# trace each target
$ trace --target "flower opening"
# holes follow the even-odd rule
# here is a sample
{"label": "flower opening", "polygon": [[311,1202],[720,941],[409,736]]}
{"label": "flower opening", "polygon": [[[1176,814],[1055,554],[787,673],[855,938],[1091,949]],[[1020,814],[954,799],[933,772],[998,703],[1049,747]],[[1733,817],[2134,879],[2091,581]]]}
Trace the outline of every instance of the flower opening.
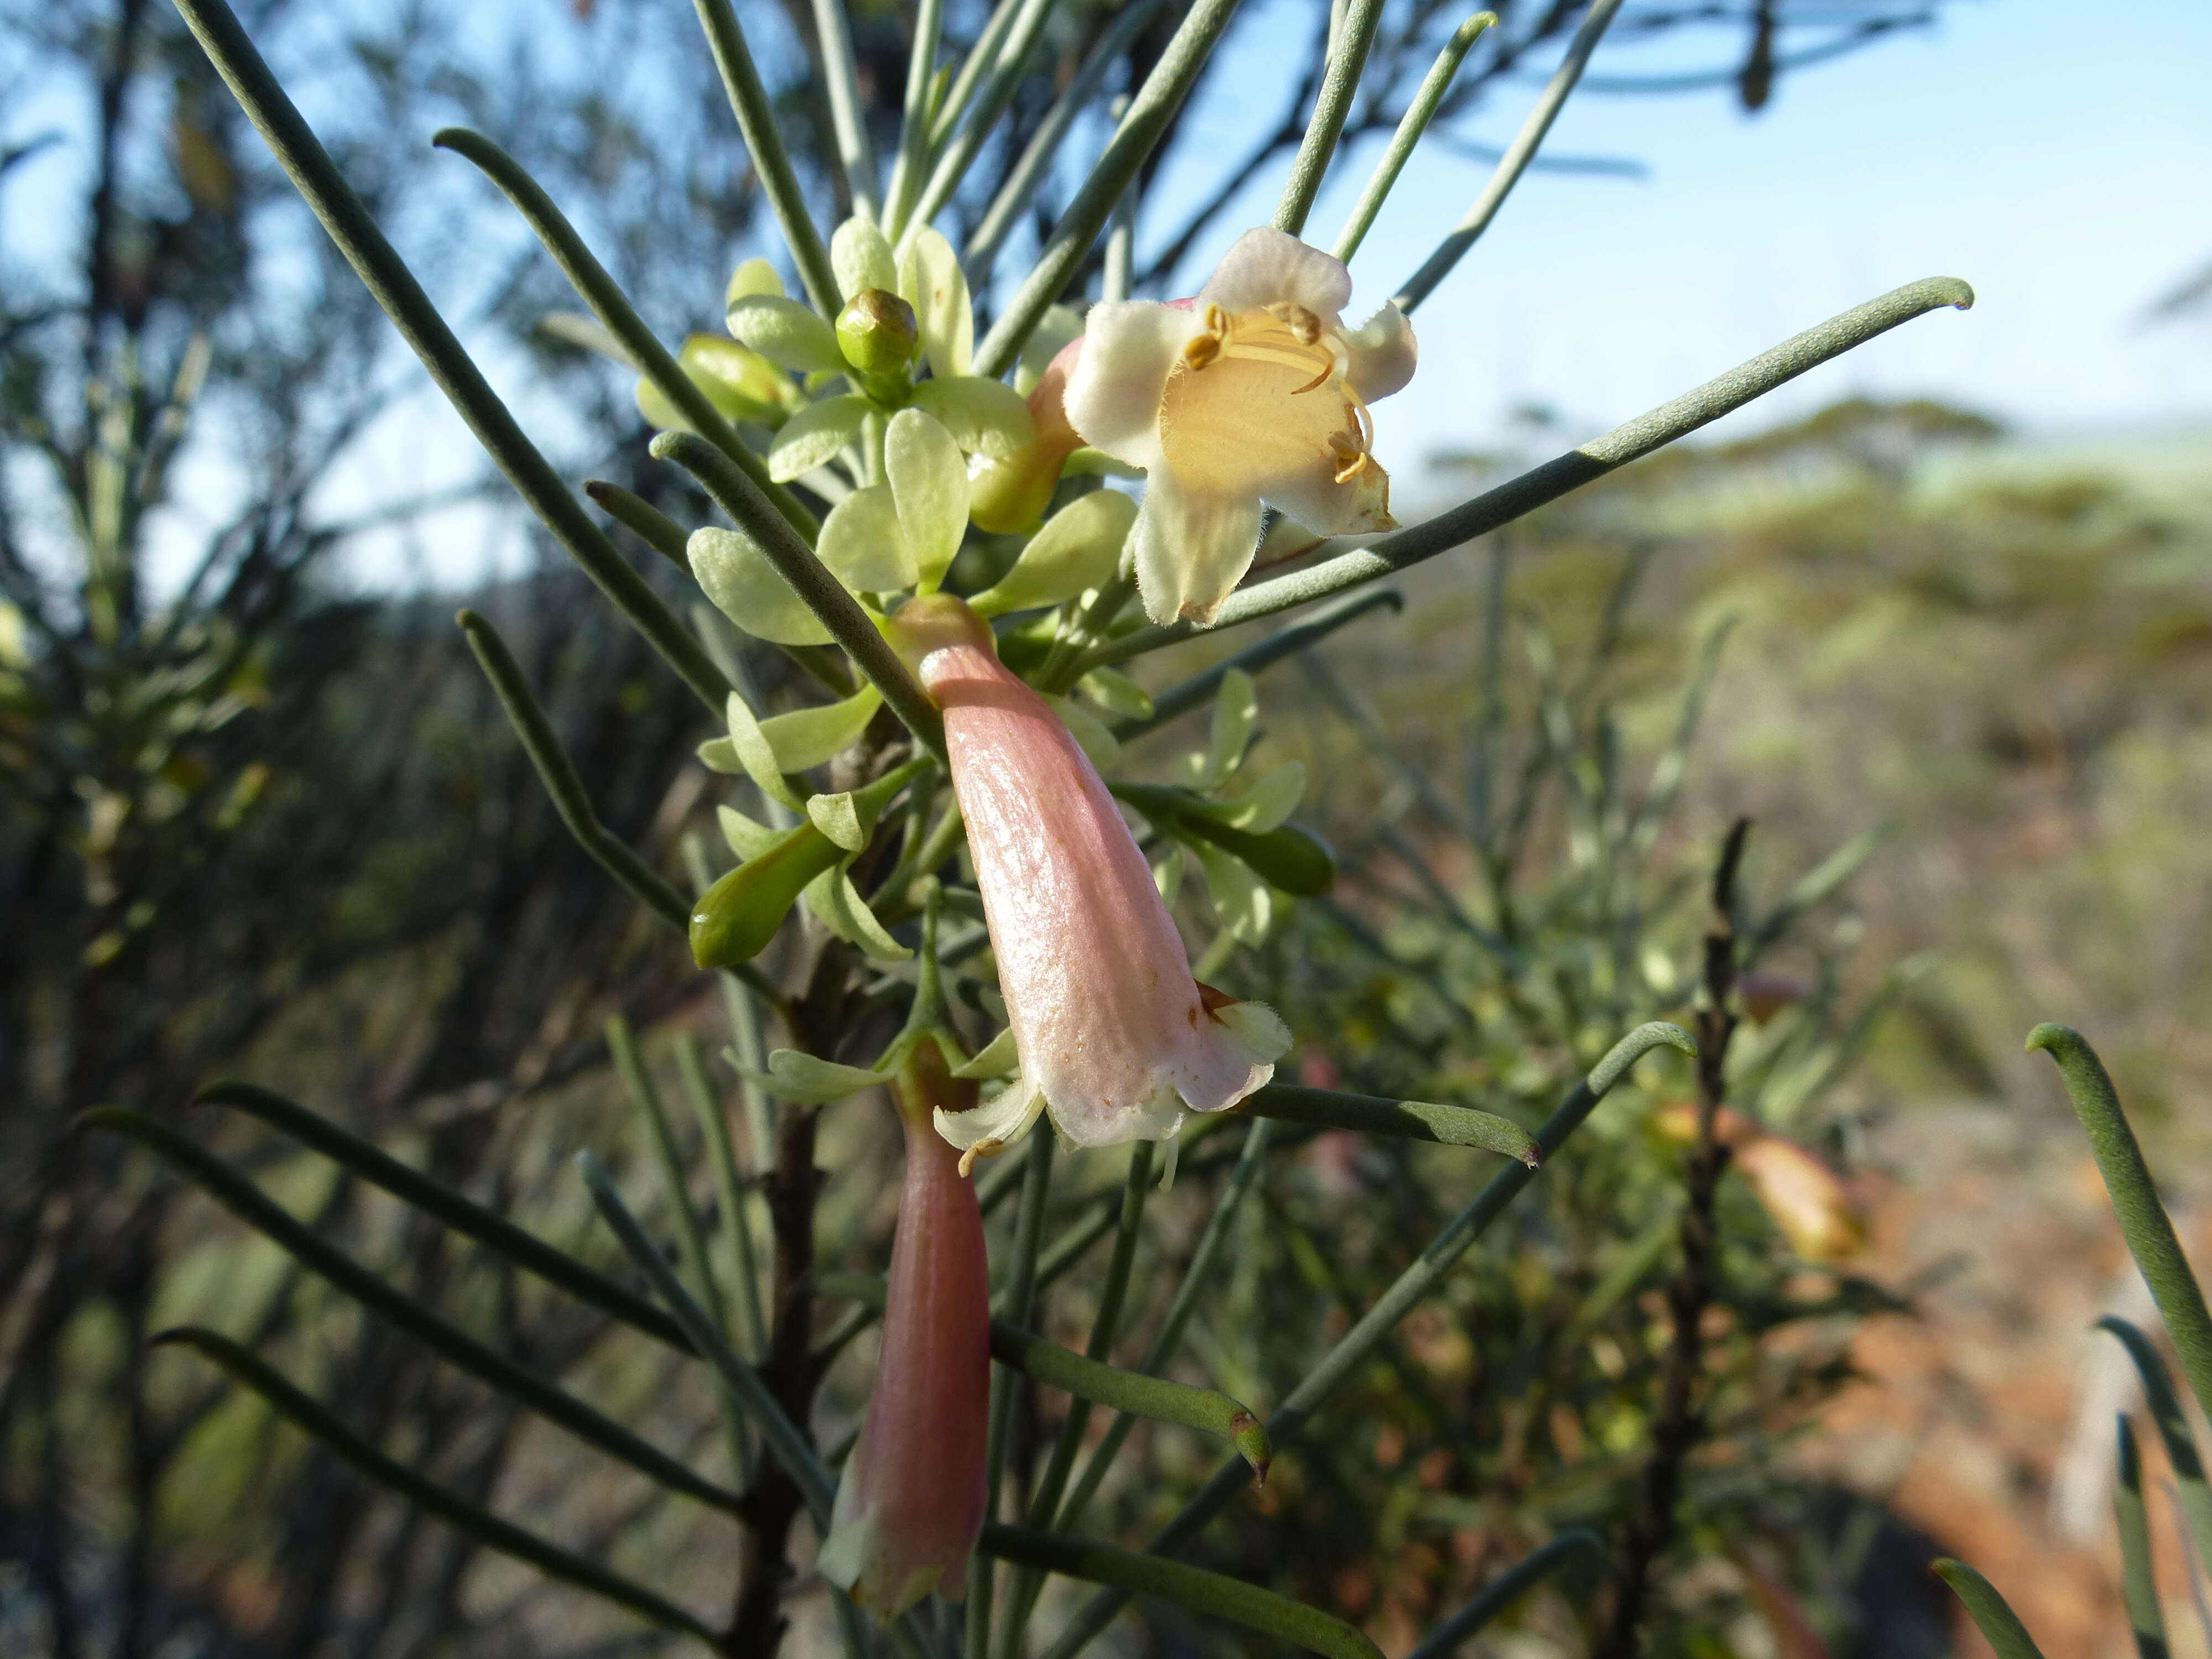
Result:
{"label": "flower opening", "polygon": [[1044,699],[998,661],[988,628],[961,602],[939,595],[903,608],[894,623],[945,714],[947,748],[1020,1062],[1020,1075],[994,1100],[969,1112],[938,1112],[938,1128],[973,1160],[1012,1143],[1047,1112],[1065,1139],[1082,1147],[1173,1137],[1188,1111],[1222,1111],[1268,1082],[1289,1034],[1264,1004],[1235,1001],[1196,983],[1182,940],[1135,841],[1094,766]]}
{"label": "flower opening", "polygon": [[1146,611],[1155,622],[1209,621],[1250,566],[1260,538],[1263,501],[1320,537],[1391,530],[1389,474],[1375,457],[1370,402],[1400,390],[1413,375],[1418,349],[1409,323],[1391,303],[1360,328],[1347,329],[1340,316],[1352,287],[1344,264],[1279,231],[1259,228],[1240,237],[1194,301],[1103,304],[1093,310],[1065,393],[1067,419],[1085,443],[1148,474],[1133,543]]}

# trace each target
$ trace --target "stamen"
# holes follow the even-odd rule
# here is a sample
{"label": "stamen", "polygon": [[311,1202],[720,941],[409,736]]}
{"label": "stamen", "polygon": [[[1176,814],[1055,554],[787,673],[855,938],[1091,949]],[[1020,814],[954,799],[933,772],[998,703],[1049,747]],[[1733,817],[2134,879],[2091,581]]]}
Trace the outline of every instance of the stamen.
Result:
{"label": "stamen", "polygon": [[1003,1151],[1005,1144],[1002,1140],[994,1138],[986,1138],[963,1151],[958,1163],[958,1174],[963,1179],[969,1176],[977,1159],[994,1157]]}
{"label": "stamen", "polygon": [[1297,396],[1316,390],[1328,383],[1335,371],[1334,362],[1324,366],[1312,380],[1297,388],[1288,395]]}
{"label": "stamen", "polygon": [[1186,342],[1181,355],[1185,364],[1194,372],[1204,368],[1218,360],[1231,333],[1231,320],[1218,304],[1208,303],[1202,316],[1204,332]]}
{"label": "stamen", "polygon": [[1320,319],[1314,313],[1301,306],[1285,301],[1267,308],[1282,321],[1302,346],[1312,347],[1319,341],[1322,331]]}

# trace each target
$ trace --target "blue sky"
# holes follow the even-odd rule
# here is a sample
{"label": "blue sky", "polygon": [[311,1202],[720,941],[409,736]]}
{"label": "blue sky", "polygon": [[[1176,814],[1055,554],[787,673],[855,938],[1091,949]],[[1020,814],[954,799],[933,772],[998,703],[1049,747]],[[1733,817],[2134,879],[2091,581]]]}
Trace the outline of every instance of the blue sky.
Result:
{"label": "blue sky", "polygon": [[[1939,23],[1784,81],[1765,112],[1749,117],[1722,94],[1632,98],[1578,94],[1552,131],[1548,151],[1636,157],[1650,166],[1647,179],[1536,173],[1525,179],[1487,235],[1419,313],[1424,367],[1412,388],[1377,410],[1382,447],[1401,457],[1498,440],[1504,411],[1530,399],[1553,405],[1578,434],[1602,429],[1861,300],[1923,275],[1959,275],[1977,287],[1977,308],[1924,318],[1731,418],[1738,431],[1853,393],[1940,396],[1984,410],[2040,434],[2068,434],[2212,420],[2212,320],[2143,330],[2142,308],[2212,256],[2212,7],[2176,0],[2094,7],[2040,0],[1965,0],[1944,8]],[[1354,265],[1359,307],[1389,292],[1478,192],[1487,169],[1442,154],[1423,154],[1408,170]],[[1315,240],[1331,238],[1368,167],[1363,152],[1316,209]],[[1474,131],[1502,144],[1535,95],[1534,83],[1503,91]],[[1599,51],[1592,76],[1662,69],[1668,48]],[[1197,276],[1237,227],[1266,220],[1279,179],[1270,179],[1195,264]]]}
{"label": "blue sky", "polygon": [[[2087,7],[2050,0],[1951,0],[1935,25],[1784,80],[1765,112],[1748,116],[1723,91],[1656,98],[1577,94],[1553,130],[1547,153],[1632,157],[1649,169],[1643,179],[1532,173],[1480,244],[1419,313],[1424,365],[1410,389],[1377,407],[1378,452],[1403,480],[1431,453],[1499,445],[1508,410],[1534,401],[1558,410],[1565,434],[1587,436],[1650,407],[1809,325],[1905,281],[1937,273],[1966,277],[1980,295],[1974,311],[1929,316],[1806,377],[1713,430],[1750,430],[1853,393],[1937,396],[1992,413],[2038,437],[2074,438],[2212,425],[2212,317],[2150,330],[2138,323],[2146,305],[2212,259],[2212,9],[2193,0]],[[1212,186],[1209,171],[1281,106],[1310,27],[1281,27],[1281,0],[1251,0],[1227,46],[1239,59],[1222,99],[1193,109],[1193,161],[1162,180],[1157,206],[1171,209]],[[1430,148],[1416,157],[1355,262],[1355,312],[1389,294],[1481,188],[1487,167]],[[427,389],[395,414],[331,491],[340,511],[470,472],[478,463],[460,424]],[[498,517],[463,510],[420,527],[442,574],[464,580],[514,547]],[[1743,42],[1729,35],[1602,46],[1593,77],[1733,62]],[[1283,167],[1257,182],[1189,263],[1188,292],[1237,231],[1269,218]],[[1328,243],[1373,161],[1371,143],[1342,163],[1310,221],[1314,240]],[[40,222],[40,197],[63,181],[51,173],[8,199],[10,240],[20,258],[60,228]],[[1501,145],[1518,126],[1544,76],[1500,88],[1470,131]],[[558,444],[563,425],[495,350],[485,365],[530,425]],[[399,578],[417,555],[384,538],[358,568],[371,581]],[[12,128],[58,112],[21,110]]]}

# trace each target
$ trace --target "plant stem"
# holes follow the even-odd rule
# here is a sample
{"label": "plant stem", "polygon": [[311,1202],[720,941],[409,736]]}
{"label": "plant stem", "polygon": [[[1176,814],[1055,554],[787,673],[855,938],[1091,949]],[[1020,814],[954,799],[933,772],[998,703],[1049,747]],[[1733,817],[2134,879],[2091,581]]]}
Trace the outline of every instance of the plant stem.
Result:
{"label": "plant stem", "polygon": [[[773,1252],[769,1349],[759,1369],[770,1391],[792,1422],[805,1427],[820,1372],[811,1353],[815,1211],[823,1178],[815,1161],[818,1109],[786,1102],[776,1117],[775,1164],[760,1177],[769,1218]],[[738,1591],[727,1650],[760,1659],[775,1659],[786,1624],[781,1605],[789,1571],[787,1558],[792,1526],[805,1501],[798,1483],[779,1464],[765,1459],[745,1496],[750,1520],[742,1535]],[[842,1025],[850,964],[848,949],[832,945],[816,960],[805,994],[794,1000],[790,1018],[794,1045],[807,1053],[829,1054]]]}
{"label": "plant stem", "polygon": [[1593,1659],[1634,1659],[1641,1649],[1651,1567],[1674,1540],[1684,1466],[1705,1432],[1706,1420],[1697,1386],[1705,1366],[1700,1323],[1715,1295],[1717,1270],[1716,1193],[1730,1154],[1716,1133],[1717,1117],[1724,1097],[1726,1053],[1736,1024],[1729,1006],[1736,972],[1735,886],[1749,819],[1737,819],[1723,842],[1712,886],[1713,919],[1705,939],[1705,1005],[1697,1014],[1698,1132],[1685,1165],[1686,1198],[1679,1231],[1682,1264],[1667,1293],[1673,1329],[1662,1373],[1660,1405],[1638,1506],[1625,1529],[1616,1591],[1606,1634]]}

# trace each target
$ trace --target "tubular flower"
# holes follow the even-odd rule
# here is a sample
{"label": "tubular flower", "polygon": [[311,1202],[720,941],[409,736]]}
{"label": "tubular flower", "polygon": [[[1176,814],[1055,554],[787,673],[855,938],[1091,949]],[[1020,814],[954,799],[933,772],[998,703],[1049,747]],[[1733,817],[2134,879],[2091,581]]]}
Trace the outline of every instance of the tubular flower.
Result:
{"label": "tubular flower", "polygon": [[932,1111],[974,1102],[975,1087],[951,1078],[936,1042],[924,1039],[890,1085],[905,1129],[906,1169],[890,1271],[879,1363],[861,1434],[842,1474],[829,1533],[817,1553],[820,1571],[875,1618],[888,1623],[933,1591],[956,1601],[964,1595],[966,1565],[986,1512],[989,1321],[986,1246],[978,1203],[960,1157],[932,1130]]}
{"label": "tubular flower", "polygon": [[939,1131],[966,1152],[963,1165],[1013,1142],[1048,1110],[1062,1137],[1080,1147],[1174,1137],[1187,1111],[1223,1111],[1267,1083],[1290,1039],[1280,1020],[1261,1003],[1236,1002],[1194,981],[1184,947],[1141,853],[1097,771],[1045,700],[999,662],[988,628],[961,602],[941,595],[908,604],[894,623],[926,686],[943,708],[951,777],[966,828],[1022,1073],[998,1098],[972,1111],[936,1113]]}
{"label": "tubular flower", "polygon": [[1404,314],[1389,303],[1358,330],[1346,330],[1340,315],[1352,289],[1344,264],[1281,232],[1262,227],[1244,233],[1193,301],[1106,303],[1093,308],[1066,392],[1066,417],[1085,443],[1149,475],[1133,545],[1146,612],[1154,622],[1208,621],[1250,566],[1259,539],[1263,501],[1320,537],[1391,529],[1388,476],[1372,455],[1373,428],[1367,404],[1401,388],[1414,373],[1417,343]]}

